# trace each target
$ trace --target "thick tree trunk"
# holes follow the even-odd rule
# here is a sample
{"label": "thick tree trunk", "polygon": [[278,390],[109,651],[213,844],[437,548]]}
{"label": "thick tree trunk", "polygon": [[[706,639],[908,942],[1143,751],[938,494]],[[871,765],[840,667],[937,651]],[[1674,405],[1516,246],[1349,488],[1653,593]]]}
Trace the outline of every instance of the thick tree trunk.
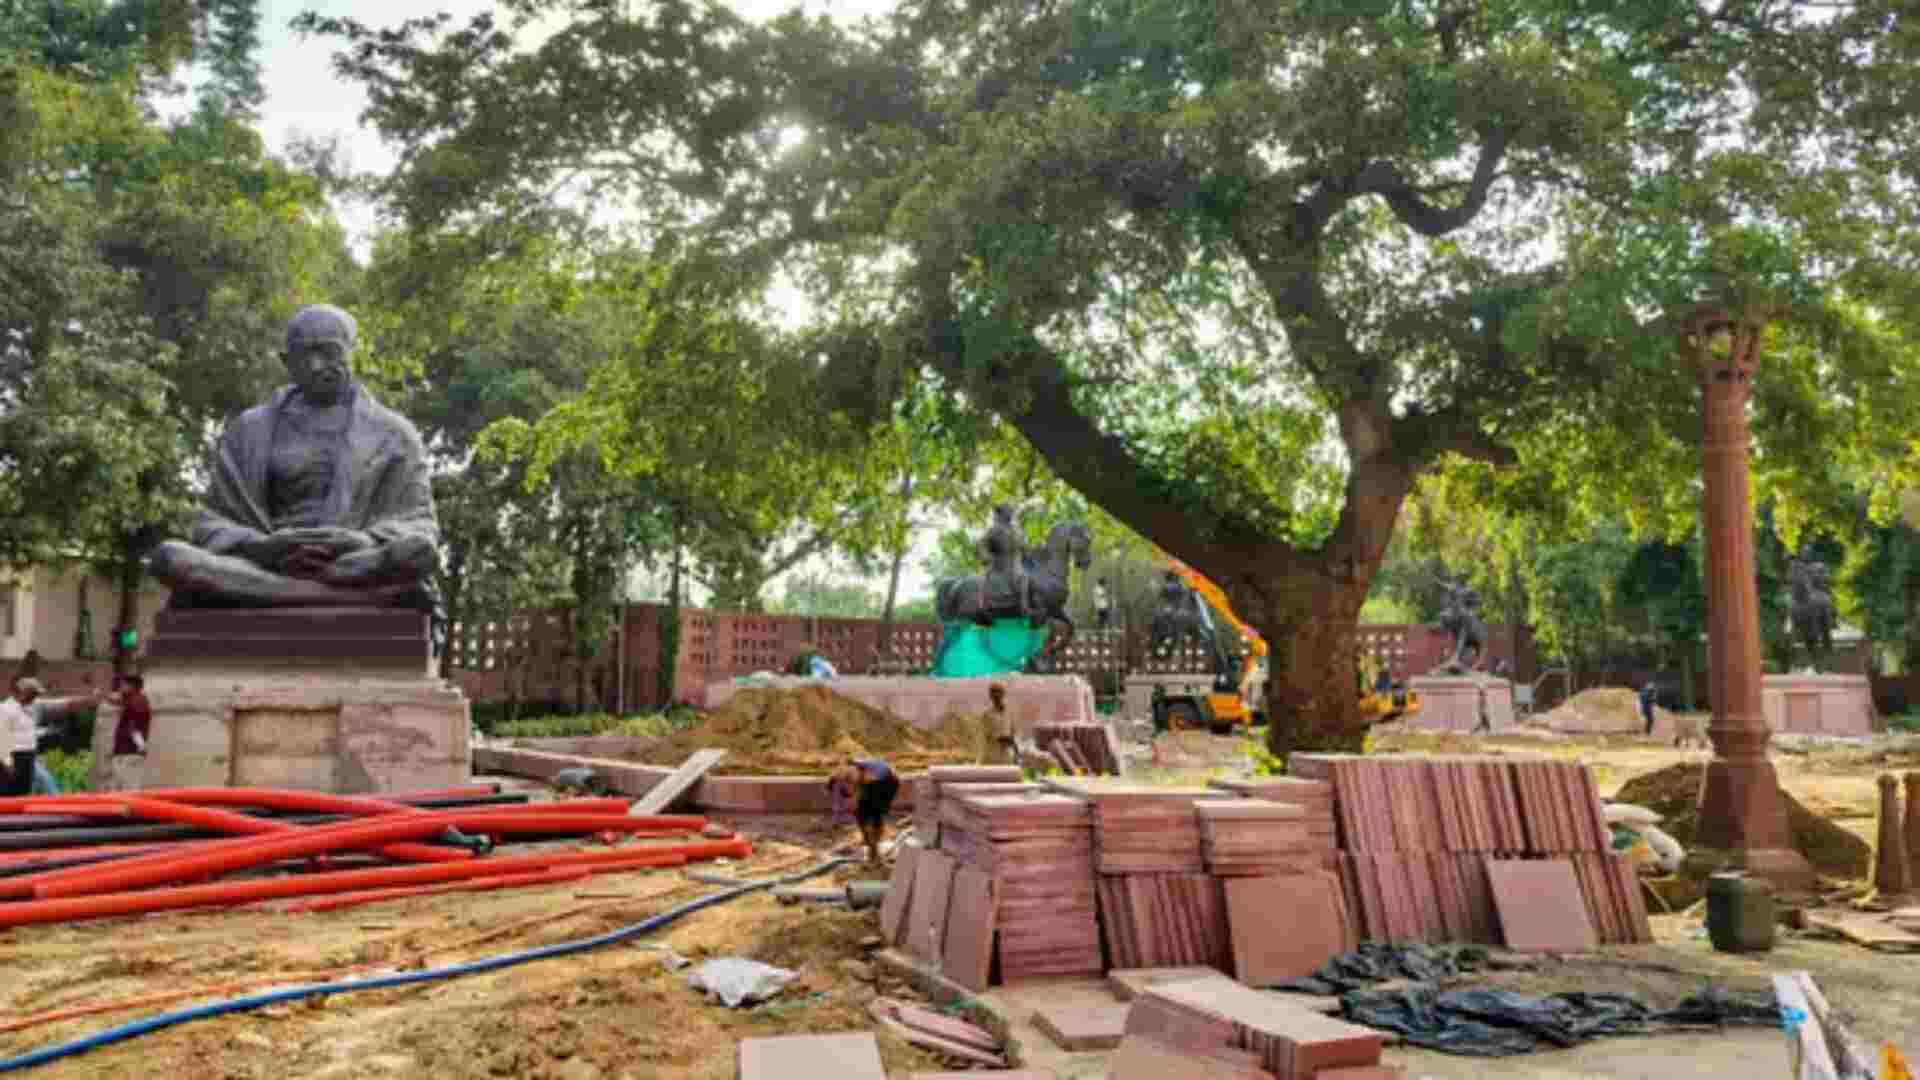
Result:
{"label": "thick tree trunk", "polygon": [[1337,582],[1321,574],[1305,580],[1273,581],[1269,593],[1278,598],[1263,610],[1240,613],[1270,642],[1270,676],[1267,684],[1268,748],[1280,757],[1294,751],[1360,752],[1366,735],[1366,718],[1360,713],[1357,690],[1357,622],[1368,591],[1370,576]]}

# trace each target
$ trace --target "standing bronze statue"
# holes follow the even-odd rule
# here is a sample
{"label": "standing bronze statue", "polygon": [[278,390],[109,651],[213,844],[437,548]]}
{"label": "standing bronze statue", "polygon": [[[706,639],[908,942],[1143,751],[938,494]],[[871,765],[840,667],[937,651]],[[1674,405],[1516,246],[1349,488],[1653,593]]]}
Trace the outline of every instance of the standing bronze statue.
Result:
{"label": "standing bronze statue", "polygon": [[1435,670],[1453,674],[1463,674],[1478,667],[1485,657],[1487,632],[1484,622],[1479,618],[1480,597],[1477,591],[1464,584],[1442,584],[1446,595],[1439,618],[1439,628],[1453,639],[1452,655]]}
{"label": "standing bronze statue", "polygon": [[432,578],[438,564],[438,531],[424,444],[412,423],[378,403],[353,377],[350,362],[358,328],[350,314],[323,304],[300,309],[289,322],[284,359],[292,383],[233,420],[223,433],[209,467],[210,488],[189,542],[167,541],[150,554],[149,570],[173,589],[173,607],[377,606],[408,607],[438,614]]}

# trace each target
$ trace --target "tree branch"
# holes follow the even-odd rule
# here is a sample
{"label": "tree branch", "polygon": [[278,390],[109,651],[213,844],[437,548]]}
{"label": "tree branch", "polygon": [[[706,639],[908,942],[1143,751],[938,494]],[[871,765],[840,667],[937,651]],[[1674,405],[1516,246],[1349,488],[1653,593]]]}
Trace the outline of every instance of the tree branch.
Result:
{"label": "tree branch", "polygon": [[1374,194],[1380,196],[1403,224],[1426,237],[1441,237],[1470,223],[1482,210],[1510,138],[1503,128],[1495,128],[1484,136],[1474,174],[1459,204],[1451,208],[1436,207],[1422,198],[1420,190],[1408,181],[1396,166],[1389,162],[1370,162],[1353,180],[1351,186],[1354,195]]}

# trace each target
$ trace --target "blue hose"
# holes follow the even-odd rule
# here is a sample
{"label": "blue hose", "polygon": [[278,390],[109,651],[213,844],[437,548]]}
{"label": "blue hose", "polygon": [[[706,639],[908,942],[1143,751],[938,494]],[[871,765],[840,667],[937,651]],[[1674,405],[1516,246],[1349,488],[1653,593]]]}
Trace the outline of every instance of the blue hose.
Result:
{"label": "blue hose", "polygon": [[852,860],[843,856],[785,877],[739,885],[689,902],[630,925],[596,936],[439,968],[362,979],[296,986],[161,1014],[0,1061],[0,1073],[26,1069],[187,1022],[299,1000],[308,997],[397,987],[492,971],[535,960],[587,951],[649,933],[699,910],[780,885],[797,883],[830,871]]}

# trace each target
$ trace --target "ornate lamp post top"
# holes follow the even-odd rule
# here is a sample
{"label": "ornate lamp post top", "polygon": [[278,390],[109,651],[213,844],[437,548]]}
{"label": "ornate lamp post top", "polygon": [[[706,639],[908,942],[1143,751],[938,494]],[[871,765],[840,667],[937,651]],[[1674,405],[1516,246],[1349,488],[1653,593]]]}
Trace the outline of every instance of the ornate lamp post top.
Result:
{"label": "ornate lamp post top", "polygon": [[1731,383],[1743,389],[1749,384],[1756,370],[1762,337],[1772,314],[1766,311],[1752,310],[1737,313],[1724,308],[1702,306],[1684,319],[1680,334],[1682,351],[1698,369],[1703,386],[1717,382]]}

